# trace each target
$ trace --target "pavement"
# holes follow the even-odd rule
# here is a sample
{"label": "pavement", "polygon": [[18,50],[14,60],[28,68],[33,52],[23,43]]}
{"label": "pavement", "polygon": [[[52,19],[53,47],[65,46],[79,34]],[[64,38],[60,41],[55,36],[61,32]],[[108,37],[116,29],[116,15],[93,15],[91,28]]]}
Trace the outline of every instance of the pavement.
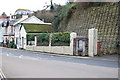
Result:
{"label": "pavement", "polygon": [[82,59],[86,59],[100,61],[107,61],[118,62],[119,56],[118,58],[118,54],[106,55],[100,56],[88,57],[84,56],[86,57],[81,56],[77,56],[67,55],[52,53],[45,53],[41,52],[31,51],[37,54],[41,54],[54,56],[63,57],[73,58]]}
{"label": "pavement", "polygon": [[[92,60],[101,61],[107,61],[118,62],[118,58],[119,60],[118,54],[105,55],[101,56],[87,57],[86,55],[85,57],[81,56],[77,56],[67,55],[54,53],[48,53],[35,51],[24,50],[20,50],[21,51],[25,51],[32,52],[36,54],[40,54],[53,56],[64,57],[71,58],[84,59]],[[20,49],[11,49],[14,50],[18,50]],[[9,49],[10,49],[10,48],[9,47]]]}

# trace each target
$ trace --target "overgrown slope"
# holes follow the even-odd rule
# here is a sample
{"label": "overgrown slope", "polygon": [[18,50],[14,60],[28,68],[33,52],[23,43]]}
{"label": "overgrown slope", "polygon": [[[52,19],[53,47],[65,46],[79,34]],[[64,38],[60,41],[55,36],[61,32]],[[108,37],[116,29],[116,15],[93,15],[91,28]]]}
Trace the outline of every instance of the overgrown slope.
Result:
{"label": "overgrown slope", "polygon": [[101,6],[97,6],[85,8],[80,8],[80,6],[78,5],[74,8],[72,8],[72,12],[70,17],[69,18],[68,20],[67,18],[65,22],[63,18],[59,23],[58,27],[59,31],[64,31],[75,32],[79,33],[77,34],[83,36],[88,36],[88,29],[92,28],[94,27],[98,29],[98,39],[101,43],[101,53],[117,53],[117,47],[118,41],[119,41],[117,37],[118,37],[118,29],[119,31],[117,22],[118,20],[118,13],[119,15],[118,11],[119,11],[118,3],[113,3],[115,4],[109,4]]}

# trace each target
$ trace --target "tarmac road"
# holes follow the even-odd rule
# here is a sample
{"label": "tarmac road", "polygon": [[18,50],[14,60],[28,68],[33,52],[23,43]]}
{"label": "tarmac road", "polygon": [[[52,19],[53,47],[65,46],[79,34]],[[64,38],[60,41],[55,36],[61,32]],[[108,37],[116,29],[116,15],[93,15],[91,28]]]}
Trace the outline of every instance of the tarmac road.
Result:
{"label": "tarmac road", "polygon": [[116,62],[103,61],[99,61],[83,59],[68,58],[64,57],[50,56],[51,55],[35,54],[34,52],[26,51],[17,50],[5,48],[1,48],[0,46],[0,48],[2,51],[0,54],[1,57],[2,55],[2,70],[6,77],[9,78],[118,78],[118,63]]}

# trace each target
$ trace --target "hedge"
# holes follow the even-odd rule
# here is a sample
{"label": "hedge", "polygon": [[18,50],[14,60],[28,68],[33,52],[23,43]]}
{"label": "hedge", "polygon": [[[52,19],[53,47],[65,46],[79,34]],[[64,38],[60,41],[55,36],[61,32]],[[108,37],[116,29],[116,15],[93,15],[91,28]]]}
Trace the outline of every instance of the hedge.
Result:
{"label": "hedge", "polygon": [[62,33],[53,33],[51,44],[53,46],[70,46],[70,32],[66,32]]}
{"label": "hedge", "polygon": [[35,34],[27,34],[27,41],[34,41],[35,37]]}
{"label": "hedge", "polygon": [[37,35],[37,46],[49,46],[49,34],[48,33],[44,34],[46,33]]}
{"label": "hedge", "polygon": [[[51,40],[51,46],[70,46],[70,32],[66,32],[62,33],[63,32],[59,32],[57,33],[53,33]],[[27,42],[30,41],[34,41],[36,35],[37,37],[37,46],[49,46],[50,33],[30,33],[28,34],[27,35]]]}
{"label": "hedge", "polygon": [[28,33],[27,36],[27,42],[30,41],[35,41],[35,35],[37,38],[37,46],[48,46],[49,44],[49,33]]}

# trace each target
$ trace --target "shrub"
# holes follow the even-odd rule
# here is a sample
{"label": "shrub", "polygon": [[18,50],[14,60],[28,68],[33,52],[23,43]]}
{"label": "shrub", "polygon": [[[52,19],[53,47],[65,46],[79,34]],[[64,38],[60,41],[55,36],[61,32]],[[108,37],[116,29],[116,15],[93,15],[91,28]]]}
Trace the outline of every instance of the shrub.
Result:
{"label": "shrub", "polygon": [[35,41],[35,35],[37,38],[37,46],[48,46],[49,44],[49,33],[31,33],[27,34],[27,43],[28,45],[28,41]]}
{"label": "shrub", "polygon": [[15,48],[16,50],[17,47],[15,43],[13,46],[13,48]]}
{"label": "shrub", "polygon": [[35,39],[35,34],[34,34],[31,33],[27,34],[26,38],[27,36],[27,46],[29,43],[29,41],[34,41]]}
{"label": "shrub", "polygon": [[75,6],[76,8],[76,4],[69,4],[71,5],[66,5],[61,8],[60,9],[55,15],[52,19],[52,25],[55,30],[58,31],[58,27],[59,25],[62,21],[66,23],[67,23],[67,22],[71,16],[72,12],[72,10]]}
{"label": "shrub", "polygon": [[[69,46],[70,44],[70,32],[66,32],[62,33],[53,33],[51,41],[51,45],[54,46]],[[35,34],[27,34],[27,41],[32,41],[30,40],[34,41],[35,36],[37,36],[37,46],[49,46],[49,38],[50,36],[49,35],[51,34],[47,33],[37,33]]]}
{"label": "shrub", "polygon": [[35,35],[36,34],[27,34],[27,41],[34,41],[35,37],[34,39]]}
{"label": "shrub", "polygon": [[49,34],[47,33],[42,33],[38,35],[37,36],[37,45],[40,46],[49,46]]}
{"label": "shrub", "polygon": [[9,42],[9,40],[7,44],[9,48],[17,48],[16,44],[12,41]]}
{"label": "shrub", "polygon": [[70,33],[68,32],[64,33],[54,33],[52,37],[51,45],[54,46],[69,46],[70,44]]}

